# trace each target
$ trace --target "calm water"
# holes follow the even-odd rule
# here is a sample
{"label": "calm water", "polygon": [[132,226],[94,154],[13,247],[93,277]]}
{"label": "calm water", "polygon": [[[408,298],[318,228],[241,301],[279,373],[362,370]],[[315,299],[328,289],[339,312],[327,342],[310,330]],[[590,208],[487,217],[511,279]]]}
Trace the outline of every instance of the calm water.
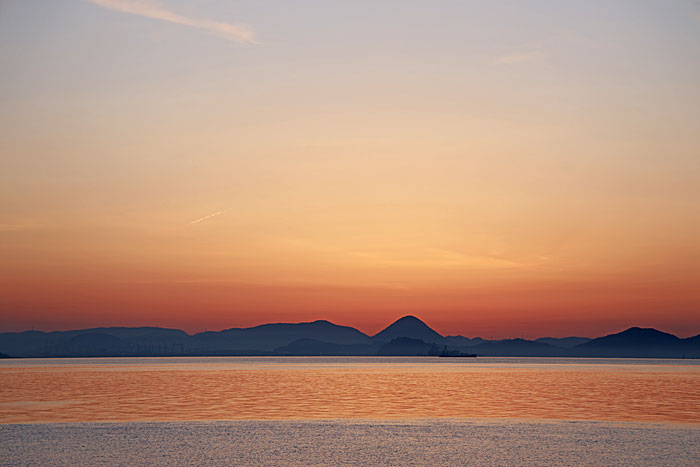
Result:
{"label": "calm water", "polygon": [[0,423],[258,420],[309,420],[342,419],[384,420],[438,418],[536,420],[589,420],[675,423],[696,426],[700,423],[700,362],[691,360],[646,360],[495,358],[459,359],[387,357],[347,357],[267,358],[215,357],[211,358],[144,358],[7,360],[0,363]]}

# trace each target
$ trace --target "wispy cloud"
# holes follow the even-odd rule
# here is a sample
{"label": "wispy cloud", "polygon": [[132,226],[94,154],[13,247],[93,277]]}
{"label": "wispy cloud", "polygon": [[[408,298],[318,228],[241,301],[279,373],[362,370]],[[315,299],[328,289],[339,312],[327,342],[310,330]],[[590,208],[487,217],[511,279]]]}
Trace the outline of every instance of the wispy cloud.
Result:
{"label": "wispy cloud", "polygon": [[161,4],[151,0],[86,0],[91,3],[112,10],[158,20],[205,30],[231,41],[257,44],[252,31],[248,25],[242,24],[233,24],[205,19],[192,18],[175,13],[160,5]]}
{"label": "wispy cloud", "polygon": [[218,216],[227,212],[231,210],[229,209],[231,208],[215,212],[200,218],[190,222],[190,224],[197,224],[214,217]]}
{"label": "wispy cloud", "polygon": [[[367,248],[360,248],[346,247],[324,243],[316,239],[291,238],[268,238],[268,244],[275,244],[286,250],[298,251],[306,253],[317,253],[325,254],[327,258],[334,258],[335,261],[354,265],[361,265],[365,268],[382,268],[386,267],[407,268],[443,269],[489,269],[522,268],[532,264],[533,259],[513,259],[485,254],[471,254],[439,248],[425,247],[413,245],[395,246],[378,245]],[[548,261],[543,257],[537,257],[537,262]]]}
{"label": "wispy cloud", "polygon": [[494,63],[501,64],[517,64],[530,62],[540,60],[548,57],[548,55],[543,52],[539,51],[531,51],[527,52],[524,52],[509,54],[498,57],[494,60]]}

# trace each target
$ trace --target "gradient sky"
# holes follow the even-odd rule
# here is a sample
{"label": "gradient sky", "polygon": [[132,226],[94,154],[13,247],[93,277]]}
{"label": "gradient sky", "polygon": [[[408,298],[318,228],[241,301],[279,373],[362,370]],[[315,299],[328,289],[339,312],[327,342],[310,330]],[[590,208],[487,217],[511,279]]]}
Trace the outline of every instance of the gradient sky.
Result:
{"label": "gradient sky", "polygon": [[654,327],[684,336],[700,333],[700,2],[692,0],[450,1],[354,1],[0,0],[0,331],[35,329],[52,330],[109,325],[160,325],[193,331],[323,318],[373,333],[401,315],[416,314],[442,333],[484,337],[600,335],[635,325]]}

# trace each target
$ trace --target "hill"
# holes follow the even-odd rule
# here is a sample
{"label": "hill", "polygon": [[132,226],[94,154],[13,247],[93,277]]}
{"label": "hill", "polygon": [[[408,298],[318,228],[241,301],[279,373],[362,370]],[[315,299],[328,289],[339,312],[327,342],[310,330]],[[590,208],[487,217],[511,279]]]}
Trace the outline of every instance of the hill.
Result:
{"label": "hill", "polygon": [[183,331],[175,329],[151,327],[106,327],[79,330],[47,332],[37,331],[28,331],[17,333],[0,333],[0,350],[19,357],[47,357],[92,356],[143,355],[165,355],[185,352],[185,345],[190,336]]}
{"label": "hill", "polygon": [[519,339],[508,339],[491,342],[485,342],[475,346],[469,347],[469,351],[475,353],[480,356],[518,356],[541,357],[548,357],[563,356],[567,353],[564,349],[552,345],[518,338]]}
{"label": "hill", "polygon": [[444,337],[439,334],[428,326],[421,320],[413,316],[406,316],[399,319],[371,338],[375,342],[388,342],[397,338],[404,337],[421,340],[427,343],[443,343]]}
{"label": "hill", "polygon": [[367,345],[371,343],[369,336],[354,328],[346,326],[340,326],[325,320],[318,320],[313,322],[295,323],[280,323],[266,324],[249,328],[234,328],[216,332],[207,332],[196,334],[192,337],[193,345],[197,348],[202,348],[224,350],[263,350],[270,351],[301,339],[310,339],[330,343],[348,345]]}
{"label": "hill", "polygon": [[567,337],[561,338],[545,337],[535,339],[535,342],[551,345],[558,347],[565,348],[572,348],[580,344],[587,342],[591,340],[590,338],[582,337]]}
{"label": "hill", "polygon": [[700,358],[700,335],[685,339],[655,329],[634,327],[621,332],[593,339],[578,337],[554,338],[548,337],[535,340],[509,339],[494,341],[458,336],[443,337],[418,318],[406,315],[371,337],[352,327],[337,325],[326,320],[298,323],[274,323],[245,328],[234,328],[191,335],[177,329],[150,327],[106,327],[78,330],[49,332],[35,331],[0,333],[0,352],[15,357],[91,357],[114,356],[182,356],[301,355],[428,355],[433,347],[487,356],[576,357]]}
{"label": "hill", "polygon": [[360,344],[340,344],[324,342],[314,339],[299,339],[287,345],[279,347],[273,350],[274,355],[307,356],[369,356],[376,355],[377,351],[377,347],[372,345]]}
{"label": "hill", "polygon": [[381,356],[427,356],[430,354],[436,355],[439,351],[437,346],[432,343],[427,343],[421,340],[407,337],[398,337],[382,345],[378,350],[376,355]]}
{"label": "hill", "polygon": [[651,328],[633,327],[621,332],[597,338],[576,346],[572,349],[580,356],[601,357],[642,357],[665,358],[681,358],[685,357],[700,358],[700,340],[697,336],[686,339],[680,339],[674,335]]}

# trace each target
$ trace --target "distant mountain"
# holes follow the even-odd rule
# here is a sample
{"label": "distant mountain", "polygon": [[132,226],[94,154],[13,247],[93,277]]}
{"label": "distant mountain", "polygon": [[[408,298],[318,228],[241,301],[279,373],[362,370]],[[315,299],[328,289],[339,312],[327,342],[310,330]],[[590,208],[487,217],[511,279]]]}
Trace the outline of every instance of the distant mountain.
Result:
{"label": "distant mountain", "polygon": [[383,330],[372,337],[373,342],[388,342],[397,338],[404,337],[421,340],[427,343],[443,343],[444,337],[439,334],[428,326],[421,320],[413,316],[405,316],[396,321]]}
{"label": "distant mountain", "polygon": [[47,332],[35,331],[27,331],[19,333],[0,333],[0,349],[14,356],[21,357],[107,356],[122,355],[162,355],[178,353],[184,353],[186,341],[191,337],[182,330],[152,327],[114,327],[110,328],[93,328],[80,330]]}
{"label": "distant mountain", "polygon": [[700,358],[700,340],[697,336],[686,339],[681,339],[671,334],[649,328],[632,327],[622,332],[597,338],[573,347],[577,355],[597,357],[644,357],[681,358],[685,357]]}
{"label": "distant mountain", "polygon": [[189,335],[183,331],[178,329],[155,327],[102,327],[98,328],[94,328],[77,331],[66,331],[61,334],[70,335],[86,333],[104,333],[127,341],[144,337],[153,338],[161,340],[167,340],[187,338]]}
{"label": "distant mountain", "polygon": [[455,336],[447,336],[444,338],[444,342],[451,345],[464,347],[477,345],[482,343],[486,341],[480,337],[470,338],[472,339],[459,335]]}
{"label": "distant mountain", "polygon": [[579,346],[580,348],[586,348],[616,347],[617,348],[626,347],[653,346],[651,347],[674,345],[678,343],[681,339],[672,334],[663,332],[652,328],[645,328],[633,327],[619,333],[593,339]]}
{"label": "distant mountain", "polygon": [[587,342],[591,340],[591,338],[581,337],[569,337],[559,338],[547,337],[543,337],[535,340],[535,342],[551,345],[564,348],[572,348],[583,343]]}
{"label": "distant mountain", "polygon": [[696,345],[700,345],[700,334],[686,339],[684,340],[689,344]]}
{"label": "distant mountain", "polygon": [[426,356],[432,353],[436,356],[438,352],[438,347],[433,343],[427,343],[422,340],[406,337],[398,337],[382,345],[378,350],[376,355],[383,356]]}
{"label": "distant mountain", "polygon": [[276,355],[305,356],[369,356],[376,355],[377,351],[377,346],[362,344],[338,344],[325,342],[314,339],[299,339],[285,346],[278,347],[272,351]]}
{"label": "distant mountain", "polygon": [[95,356],[108,355],[122,355],[128,353],[129,349],[128,344],[121,339],[110,334],[92,332],[76,335],[67,340],[63,345],[65,352],[70,355]]}
{"label": "distant mountain", "polygon": [[216,332],[204,332],[192,336],[192,341],[196,347],[224,350],[272,350],[289,344],[300,339],[311,339],[335,344],[356,345],[362,344],[367,345],[371,343],[370,339],[367,335],[352,327],[337,325],[325,320],[318,320],[313,322],[297,323],[282,323],[266,324],[249,328],[234,328]]}
{"label": "distant mountain", "polygon": [[86,356],[186,355],[254,355],[269,354],[275,349],[301,339],[311,339],[341,345],[371,345],[371,338],[353,327],[337,325],[324,320],[303,323],[284,323],[266,324],[249,328],[234,328],[216,332],[206,332],[190,335],[181,330],[152,327],[127,328],[119,327],[50,332],[33,331],[0,334],[0,350],[16,356],[55,357]]}
{"label": "distant mountain", "polygon": [[534,341],[519,339],[505,339],[497,341],[485,341],[479,337],[471,339],[461,336],[442,336],[416,317],[404,316],[371,338],[353,327],[337,325],[325,320],[300,323],[280,323],[199,333],[192,336],[180,330],[154,327],[120,327],[48,332],[35,331],[0,333],[0,355],[10,355],[14,357],[69,357],[201,355],[205,356],[280,355],[435,355],[437,350],[460,351],[485,356],[617,357],[682,358],[700,358],[700,335],[685,339],[655,329],[634,327],[619,333],[593,339],[577,337],[557,338],[541,338]]}
{"label": "distant mountain", "polygon": [[506,339],[492,342],[488,341],[475,346],[470,347],[469,351],[475,353],[480,356],[516,356],[545,357],[562,356],[566,354],[565,349],[548,344],[526,340],[518,338],[519,339]]}
{"label": "distant mountain", "polygon": [[2,353],[0,353],[0,359],[5,359],[12,358],[12,357],[6,354]]}
{"label": "distant mountain", "polygon": [[43,356],[44,352],[40,351],[49,343],[49,337],[51,333],[47,333],[39,331],[25,331],[23,332],[13,332],[0,334],[0,351],[11,355],[20,357],[25,356]]}

